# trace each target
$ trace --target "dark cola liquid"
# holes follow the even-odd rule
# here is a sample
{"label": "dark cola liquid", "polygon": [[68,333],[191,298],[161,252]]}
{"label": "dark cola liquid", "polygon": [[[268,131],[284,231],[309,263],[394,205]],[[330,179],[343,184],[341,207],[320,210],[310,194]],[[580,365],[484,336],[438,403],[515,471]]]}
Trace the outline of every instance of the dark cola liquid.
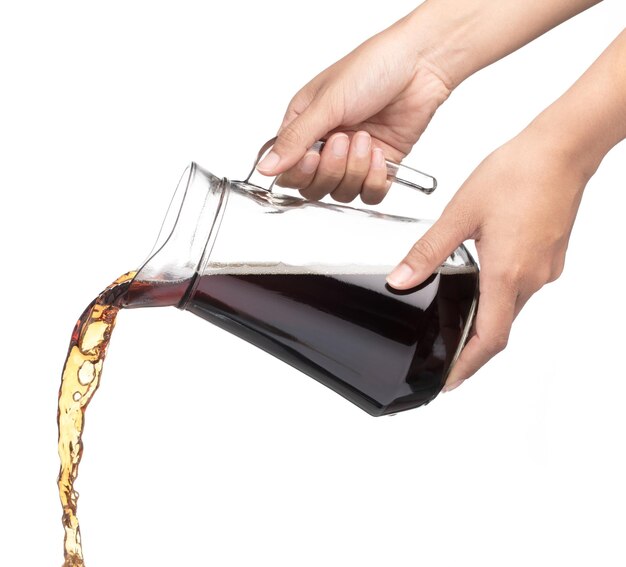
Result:
{"label": "dark cola liquid", "polygon": [[262,267],[248,266],[230,273],[215,273],[197,278],[188,294],[184,308],[259,347],[326,385],[369,413],[377,416],[409,409],[429,402],[441,391],[447,372],[464,337],[477,295],[478,272],[470,269],[435,274],[420,286],[404,292],[394,291],[385,282],[386,273],[266,273]]}

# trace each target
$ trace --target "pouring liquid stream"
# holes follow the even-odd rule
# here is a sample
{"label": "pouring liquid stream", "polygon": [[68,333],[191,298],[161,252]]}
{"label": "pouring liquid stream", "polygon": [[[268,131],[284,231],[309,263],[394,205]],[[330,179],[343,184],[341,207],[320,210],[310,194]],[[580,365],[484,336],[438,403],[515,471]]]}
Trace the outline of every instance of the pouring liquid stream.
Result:
{"label": "pouring liquid stream", "polygon": [[79,318],[72,334],[69,348],[63,371],[59,397],[57,418],[59,435],[58,442],[58,449],[61,465],[58,480],[59,492],[63,509],[64,545],[64,567],[83,567],[84,565],[79,524],[77,516],[77,504],[78,494],[74,488],[83,451],[82,437],[84,426],[85,411],[100,383],[100,378],[107,349],[124,297],[136,272],[130,272],[121,276],[96,297]]}

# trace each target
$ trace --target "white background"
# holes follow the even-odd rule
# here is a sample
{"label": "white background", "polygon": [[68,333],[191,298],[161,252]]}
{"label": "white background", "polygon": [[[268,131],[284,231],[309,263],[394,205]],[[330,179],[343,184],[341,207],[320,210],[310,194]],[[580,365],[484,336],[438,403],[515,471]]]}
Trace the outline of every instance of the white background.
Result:
{"label": "white background", "polygon": [[[626,145],[612,151],[589,185],[571,241],[565,275],[533,298],[515,324],[509,348],[463,387],[424,408],[389,418],[373,419],[328,390],[258,350],[188,314],[172,309],[123,312],[111,346],[101,388],[88,413],[78,503],[88,567],[136,565],[430,566],[623,565],[625,561],[624,366],[623,224]],[[61,369],[74,319],[97,292],[123,271],[139,266],[151,247],[180,172],[192,158],[219,175],[242,178],[259,145],[273,134],[293,93],[317,72],[414,7],[412,1],[283,3],[279,2],[6,2],[0,10],[0,239],[2,255],[2,310],[0,438],[0,565],[61,565],[61,510],[56,490],[56,400]],[[517,133],[538,112],[566,89],[625,25],[626,6],[614,0],[593,9],[464,83],[439,112],[407,162],[437,175],[441,189],[430,199],[398,189],[380,209],[435,217],[465,177],[487,153]]]}

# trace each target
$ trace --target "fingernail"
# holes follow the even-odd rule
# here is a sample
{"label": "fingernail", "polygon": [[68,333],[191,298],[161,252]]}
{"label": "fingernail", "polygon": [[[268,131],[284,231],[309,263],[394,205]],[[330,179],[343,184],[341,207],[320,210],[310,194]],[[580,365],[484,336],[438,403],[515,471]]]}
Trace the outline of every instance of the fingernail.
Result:
{"label": "fingernail", "polygon": [[360,132],[355,135],[355,147],[354,145],[355,154],[359,157],[366,157],[370,153],[371,143],[371,139],[370,135],[366,132]]}
{"label": "fingernail", "polygon": [[347,135],[339,135],[334,138],[332,144],[332,152],[335,157],[341,158],[346,156],[348,152],[349,144],[349,139]]}
{"label": "fingernail", "polygon": [[413,271],[411,267],[404,263],[400,263],[387,277],[387,282],[394,287],[403,285],[412,275]]}
{"label": "fingernail", "polygon": [[258,163],[257,168],[261,173],[266,172],[268,173],[274,170],[280,161],[280,157],[275,151],[271,151]]}
{"label": "fingernail", "polygon": [[373,153],[372,162],[373,166],[377,168],[382,168],[386,166],[385,162],[384,153],[381,148],[374,148]]}
{"label": "fingernail", "polygon": [[311,174],[315,172],[318,166],[320,158],[318,152],[308,152],[301,161],[299,165],[299,169],[305,174]]}
{"label": "fingernail", "polygon": [[459,380],[457,381],[445,386],[442,390],[443,393],[447,393],[459,387],[464,381],[465,380]]}

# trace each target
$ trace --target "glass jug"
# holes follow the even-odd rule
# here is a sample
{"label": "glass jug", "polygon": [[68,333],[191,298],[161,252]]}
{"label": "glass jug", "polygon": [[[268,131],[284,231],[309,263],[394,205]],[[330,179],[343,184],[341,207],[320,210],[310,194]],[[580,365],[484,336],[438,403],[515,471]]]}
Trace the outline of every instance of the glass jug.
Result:
{"label": "glass jug", "polygon": [[[478,267],[466,248],[461,245],[431,277],[415,288],[400,292],[386,285],[385,278],[400,258],[432,224],[427,221],[313,201],[272,191],[250,181],[255,167],[244,182],[217,177],[193,163],[183,173],[152,252],[131,283],[126,302],[127,307],[175,306],[197,315],[251,343],[311,376],[375,417],[425,405],[438,395],[468,336],[476,308],[478,291]],[[388,163],[389,179],[429,193],[437,186],[434,178],[398,164]],[[262,148],[256,162],[270,148],[272,140]]]}

